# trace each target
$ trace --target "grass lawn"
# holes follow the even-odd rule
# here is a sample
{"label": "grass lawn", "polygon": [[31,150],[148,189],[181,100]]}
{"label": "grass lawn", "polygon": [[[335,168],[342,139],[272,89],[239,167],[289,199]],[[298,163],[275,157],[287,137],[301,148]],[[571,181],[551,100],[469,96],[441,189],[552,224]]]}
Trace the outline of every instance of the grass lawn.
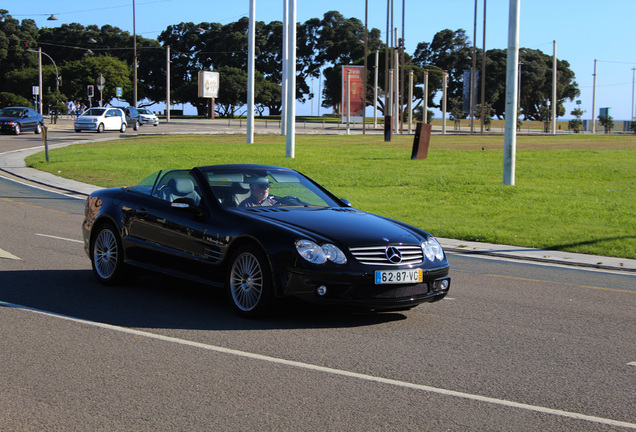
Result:
{"label": "grass lawn", "polygon": [[597,135],[521,136],[517,137],[516,186],[503,186],[503,136],[433,135],[427,160],[410,160],[412,136],[394,136],[393,142],[385,143],[382,136],[297,135],[294,159],[285,158],[285,136],[257,135],[254,144],[245,144],[245,135],[180,135],[129,138],[96,144],[81,144],[50,151],[50,162],[46,164],[43,153],[27,158],[28,166],[88,183],[106,187],[134,184],[152,172],[166,167],[183,168],[201,165],[231,163],[258,163],[294,168],[315,179],[339,196],[349,199],[355,207],[407,222],[441,237],[631,258],[636,258],[636,136]]}

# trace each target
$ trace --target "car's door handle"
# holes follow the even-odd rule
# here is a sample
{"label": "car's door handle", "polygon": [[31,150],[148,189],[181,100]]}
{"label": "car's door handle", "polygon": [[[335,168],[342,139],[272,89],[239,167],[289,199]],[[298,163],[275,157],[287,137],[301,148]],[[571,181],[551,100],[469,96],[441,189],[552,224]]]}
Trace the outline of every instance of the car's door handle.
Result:
{"label": "car's door handle", "polygon": [[135,214],[139,216],[146,216],[148,213],[147,209],[143,208],[136,208],[135,210]]}

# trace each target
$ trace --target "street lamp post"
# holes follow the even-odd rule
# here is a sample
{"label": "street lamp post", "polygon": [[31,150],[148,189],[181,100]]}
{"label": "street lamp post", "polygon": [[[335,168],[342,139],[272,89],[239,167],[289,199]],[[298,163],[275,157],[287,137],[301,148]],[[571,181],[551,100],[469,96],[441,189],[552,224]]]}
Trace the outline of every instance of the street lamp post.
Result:
{"label": "street lamp post", "polygon": [[38,67],[39,93],[38,97],[39,101],[39,113],[42,114],[42,99],[43,95],[42,86],[43,86],[42,79],[42,55],[44,55],[50,59],[54,65],[56,77],[56,91],[59,91],[59,87],[60,79],[57,67],[55,62],[52,57],[41,50],[41,47],[38,47],[38,51],[30,49],[26,50],[29,52],[38,53]]}

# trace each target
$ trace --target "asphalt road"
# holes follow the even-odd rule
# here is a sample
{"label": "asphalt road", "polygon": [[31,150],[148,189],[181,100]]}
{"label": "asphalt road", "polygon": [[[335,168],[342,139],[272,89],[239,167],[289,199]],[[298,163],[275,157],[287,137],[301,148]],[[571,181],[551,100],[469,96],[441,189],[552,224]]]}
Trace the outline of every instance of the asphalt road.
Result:
{"label": "asphalt road", "polygon": [[524,431],[595,431],[636,429],[636,277],[630,274],[564,268],[451,254],[453,284],[448,299],[403,313],[361,314],[287,302],[275,318],[259,321],[241,319],[232,312],[223,294],[205,287],[146,274],[125,287],[103,287],[94,280],[81,241],[82,200],[0,179],[0,374],[0,430],[124,431],[197,430]]}

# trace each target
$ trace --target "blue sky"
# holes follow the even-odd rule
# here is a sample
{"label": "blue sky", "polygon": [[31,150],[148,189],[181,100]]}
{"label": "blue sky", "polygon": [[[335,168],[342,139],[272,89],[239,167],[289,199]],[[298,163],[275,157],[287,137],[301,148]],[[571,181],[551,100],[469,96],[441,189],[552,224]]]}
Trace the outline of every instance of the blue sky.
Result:
{"label": "blue sky", "polygon": [[[597,59],[596,116],[600,107],[610,107],[610,113],[615,120],[629,120],[632,115],[633,76],[636,65],[636,26],[632,23],[636,12],[636,0],[521,0],[520,47],[540,50],[547,54],[552,55],[553,41],[557,40],[557,58],[569,62],[581,90],[581,108],[585,111],[584,118],[589,119],[592,113],[594,59]],[[132,0],[112,0],[108,2],[30,0],[3,6],[16,19],[34,19],[39,27],[52,27],[75,22],[85,25],[111,25],[133,32]],[[148,38],[154,38],[169,25],[184,22],[210,22],[229,23],[249,14],[249,0],[218,1],[214,0],[135,0],[136,33]],[[405,0],[405,39],[407,52],[412,54],[418,42],[430,42],[435,33],[444,29],[465,29],[472,42],[474,22],[474,0]],[[364,22],[365,0],[297,0],[297,21],[303,22],[310,18],[321,18],[328,10],[336,10],[346,17],[357,17]],[[507,49],[509,0],[486,0],[487,7],[486,28],[486,49]],[[283,2],[279,0],[256,0],[256,20],[268,22],[283,19]],[[387,16],[387,0],[368,0],[368,24],[381,30],[384,38]],[[482,49],[484,0],[478,0],[477,46]],[[403,0],[394,0],[394,25],[401,34]],[[576,107],[575,103],[567,103],[565,118],[570,118],[569,112]],[[298,114],[309,114],[310,106],[298,107]],[[57,15],[58,21],[46,21],[51,14]]]}

